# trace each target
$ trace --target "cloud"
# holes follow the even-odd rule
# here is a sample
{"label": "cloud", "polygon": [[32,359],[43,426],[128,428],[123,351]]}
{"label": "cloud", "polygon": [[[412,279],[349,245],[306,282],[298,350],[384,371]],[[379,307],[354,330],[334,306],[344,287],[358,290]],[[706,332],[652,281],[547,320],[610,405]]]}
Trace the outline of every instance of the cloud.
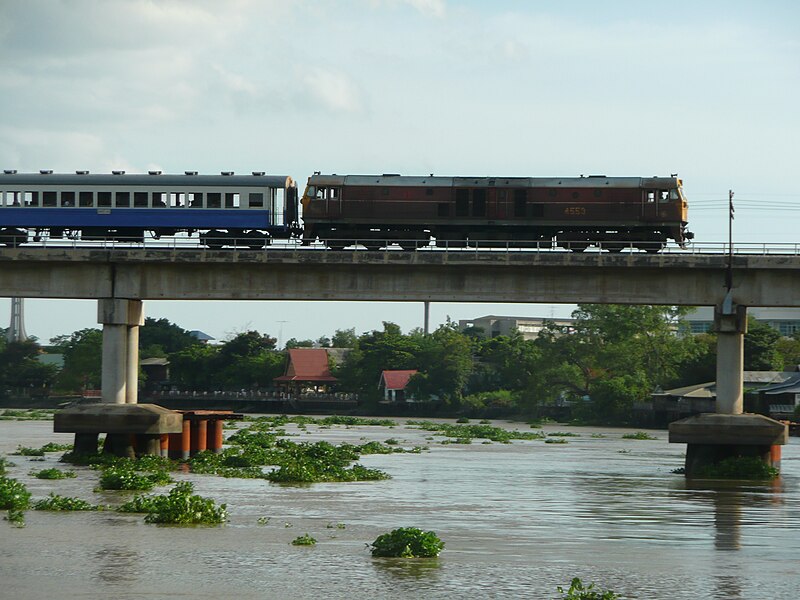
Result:
{"label": "cloud", "polygon": [[328,69],[318,68],[311,68],[302,79],[305,96],[312,100],[311,104],[333,112],[348,113],[354,113],[360,111],[363,106],[361,95],[355,83],[345,74]]}
{"label": "cloud", "polygon": [[371,5],[375,7],[379,7],[386,6],[390,7],[409,6],[426,16],[440,18],[445,16],[446,12],[446,0],[368,0]]}

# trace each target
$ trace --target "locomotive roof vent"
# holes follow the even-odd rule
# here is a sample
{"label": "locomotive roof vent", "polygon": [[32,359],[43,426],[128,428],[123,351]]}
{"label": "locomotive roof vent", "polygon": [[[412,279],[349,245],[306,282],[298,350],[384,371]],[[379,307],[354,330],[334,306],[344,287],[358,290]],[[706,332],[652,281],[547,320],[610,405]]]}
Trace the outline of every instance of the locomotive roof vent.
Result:
{"label": "locomotive roof vent", "polygon": [[223,171],[222,170],[221,175],[226,176],[230,176],[234,175],[234,172],[232,171]]}
{"label": "locomotive roof vent", "polygon": [[15,169],[5,169],[4,172],[4,174],[8,175],[17,173],[17,170]]}
{"label": "locomotive roof vent", "polygon": [[183,173],[188,176],[194,176],[198,175],[198,172],[196,171],[188,171],[188,170]]}
{"label": "locomotive roof vent", "polygon": [[77,170],[76,169],[75,174],[80,175],[85,175],[89,174],[89,171],[87,170]]}
{"label": "locomotive roof vent", "polygon": [[266,172],[262,171],[252,171],[252,175],[255,176],[264,176]]}
{"label": "locomotive roof vent", "polygon": [[383,173],[382,176],[385,177],[398,177],[401,175],[398,173]]}
{"label": "locomotive roof vent", "polygon": [[126,171],[122,170],[112,170],[112,174],[115,175],[124,175]]}
{"label": "locomotive roof vent", "polygon": [[48,175],[53,173],[53,171],[52,170],[42,169],[40,170],[40,174],[44,175]]}
{"label": "locomotive roof vent", "polygon": [[163,171],[159,170],[149,170],[148,173],[150,175],[161,175]]}
{"label": "locomotive roof vent", "polygon": [[608,176],[604,175],[589,175],[589,178],[605,178]]}

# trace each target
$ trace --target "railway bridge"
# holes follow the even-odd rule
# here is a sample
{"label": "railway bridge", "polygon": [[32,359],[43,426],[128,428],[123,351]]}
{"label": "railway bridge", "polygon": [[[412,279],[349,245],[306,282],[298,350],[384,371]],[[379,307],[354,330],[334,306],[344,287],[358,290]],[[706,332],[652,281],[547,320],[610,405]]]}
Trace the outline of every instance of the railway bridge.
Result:
{"label": "railway bridge", "polygon": [[762,449],[786,442],[786,428],[775,421],[733,417],[742,415],[743,335],[746,331],[746,307],[786,307],[800,305],[800,253],[777,254],[667,253],[597,253],[498,251],[334,251],[306,247],[260,250],[212,250],[203,248],[153,247],[76,248],[58,247],[0,248],[0,295],[13,297],[98,299],[98,321],[103,324],[103,400],[107,403],[137,403],[138,328],[143,322],[143,300],[297,300],[534,303],[598,303],[700,305],[715,306],[718,337],[717,390],[717,417],[671,427],[670,440],[689,444],[687,471],[694,458],[717,453],[720,445],[748,445]]}

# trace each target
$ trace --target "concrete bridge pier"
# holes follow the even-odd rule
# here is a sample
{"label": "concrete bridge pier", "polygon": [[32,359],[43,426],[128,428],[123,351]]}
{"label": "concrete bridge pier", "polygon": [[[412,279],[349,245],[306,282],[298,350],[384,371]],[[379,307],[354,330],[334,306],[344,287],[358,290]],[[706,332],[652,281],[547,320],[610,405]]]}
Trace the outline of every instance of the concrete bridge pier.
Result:
{"label": "concrete bridge pier", "polygon": [[714,327],[717,334],[716,405],[717,412],[687,418],[671,423],[669,427],[669,441],[673,443],[686,443],[685,476],[692,477],[705,467],[716,464],[727,458],[737,456],[754,456],[778,468],[780,461],[780,446],[787,443],[788,429],[786,425],[763,415],[743,413],[743,386],[744,336],[747,326],[746,307],[733,304],[729,295],[721,306],[716,307]]}
{"label": "concrete bridge pier", "polygon": [[102,362],[102,374],[101,381],[103,403],[134,404],[138,402],[138,344],[139,334],[138,329],[144,322],[142,302],[138,300],[104,298],[98,300],[98,322],[103,325]]}

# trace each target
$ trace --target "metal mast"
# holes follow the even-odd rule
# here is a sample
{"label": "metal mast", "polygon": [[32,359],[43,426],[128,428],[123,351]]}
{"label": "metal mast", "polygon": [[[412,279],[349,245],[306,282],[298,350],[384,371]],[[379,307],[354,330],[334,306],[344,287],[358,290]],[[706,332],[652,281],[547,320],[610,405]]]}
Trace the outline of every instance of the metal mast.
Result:
{"label": "metal mast", "polygon": [[24,311],[23,298],[11,298],[11,316],[9,329],[6,334],[6,338],[8,342],[22,342],[27,341],[28,337],[25,331],[24,322]]}

